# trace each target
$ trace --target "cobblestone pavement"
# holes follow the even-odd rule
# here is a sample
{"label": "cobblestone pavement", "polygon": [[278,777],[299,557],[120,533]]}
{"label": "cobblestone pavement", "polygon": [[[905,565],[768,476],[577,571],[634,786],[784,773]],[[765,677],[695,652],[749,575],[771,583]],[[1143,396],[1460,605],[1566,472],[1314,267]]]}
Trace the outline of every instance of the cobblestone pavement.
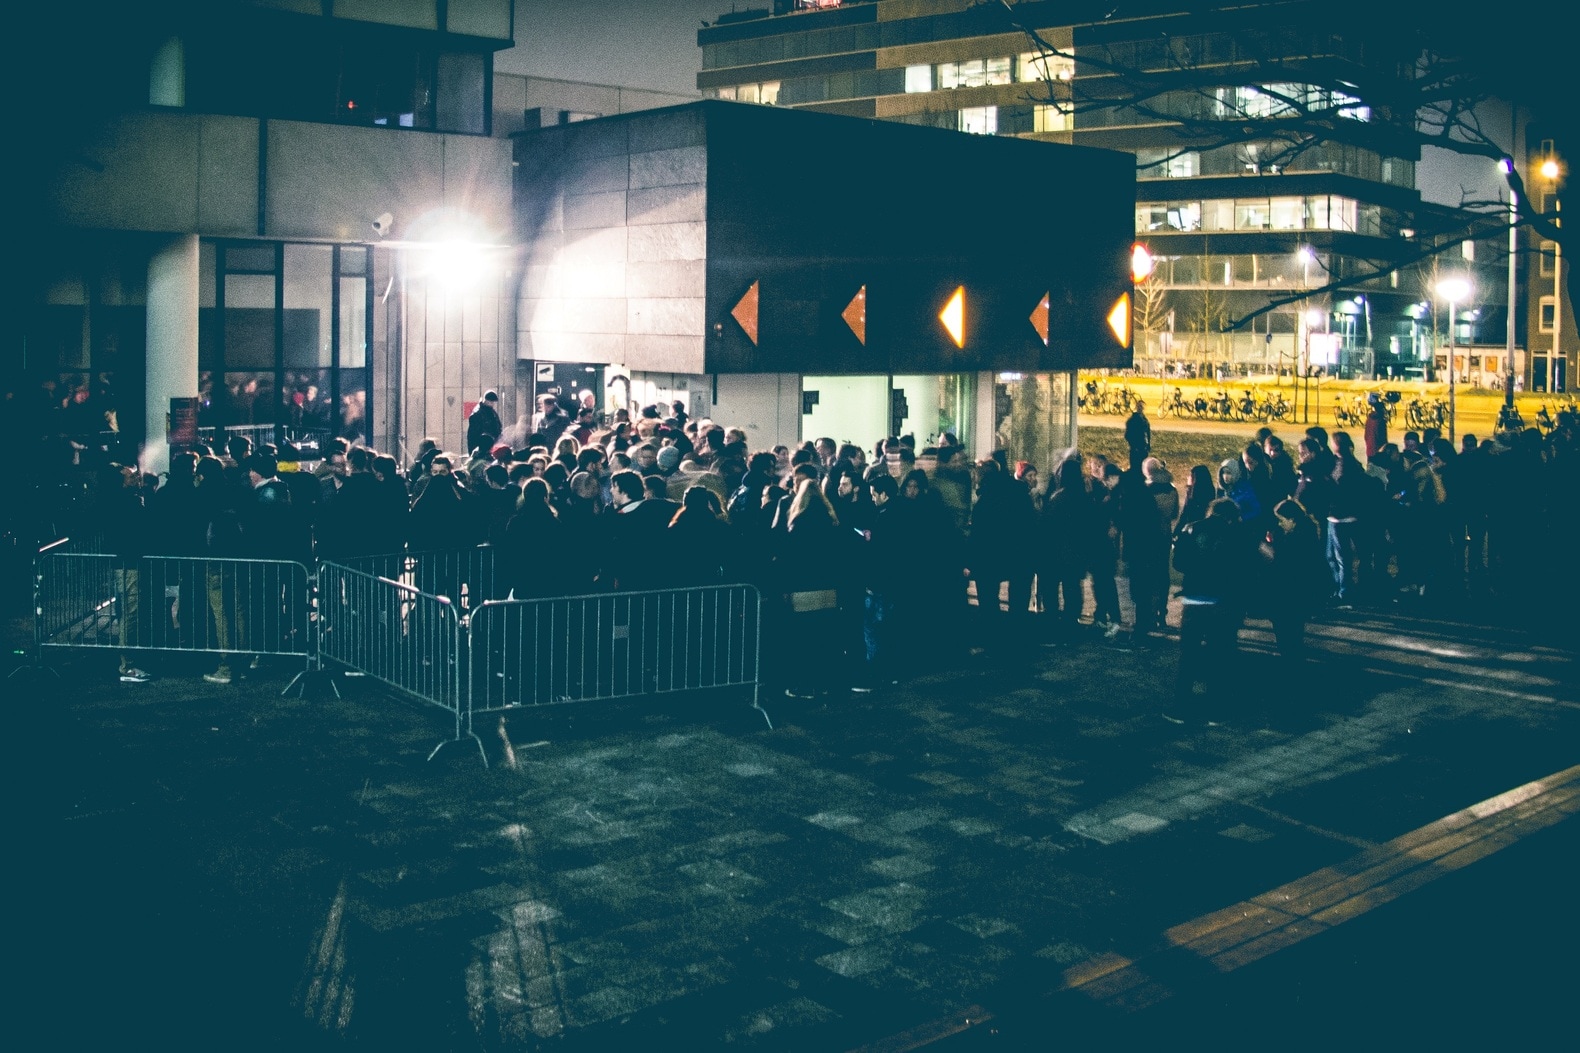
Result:
{"label": "cobblestone pavement", "polygon": [[[1320,875],[1379,866],[1415,888],[1455,869],[1422,855],[1410,832],[1498,819],[1518,801],[1444,819],[1536,780],[1542,830],[1502,824],[1484,843],[1486,854],[1526,837],[1575,858],[1577,826],[1561,774],[1580,761],[1574,656],[1505,630],[1349,611],[1315,625],[1313,659],[1293,677],[1276,670],[1262,622],[1244,632],[1234,703],[1163,716],[1176,658],[1170,639],[1119,651],[1092,640],[1001,655],[950,653],[932,670],[883,693],[800,702],[764,697],[776,725],[770,730],[740,694],[514,713],[486,727],[487,768],[473,746],[427,754],[446,733],[445,713],[387,696],[368,680],[342,680],[342,696],[281,697],[291,669],[267,666],[253,679],[220,688],[174,661],[151,684],[118,684],[111,654],[52,656],[61,678],[26,670],[7,685],[26,743],[21,805],[45,910],[23,910],[23,949],[60,1042],[111,1042],[131,1048],[613,1049],[646,1048],[840,1049],[884,1042],[899,1049],[1009,1018],[1095,1027],[1221,997],[1224,941],[1196,954],[1217,913]],[[1148,998],[1104,995],[1077,1012],[1060,992],[1091,991],[1147,967]],[[1573,909],[1554,921],[1553,940],[1574,938]],[[1144,966],[1162,945],[1172,967]],[[1310,933],[1290,923],[1287,943]]]}

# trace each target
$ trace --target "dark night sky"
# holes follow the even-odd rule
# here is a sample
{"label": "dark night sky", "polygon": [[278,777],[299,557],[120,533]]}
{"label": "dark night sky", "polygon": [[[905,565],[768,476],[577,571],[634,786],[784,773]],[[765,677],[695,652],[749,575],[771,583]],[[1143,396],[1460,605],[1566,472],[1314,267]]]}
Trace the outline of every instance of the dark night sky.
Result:
{"label": "dark night sky", "polygon": [[517,0],[515,30],[516,48],[497,57],[496,69],[544,77],[659,90],[696,96],[695,78],[702,56],[695,37],[703,21],[712,21],[732,8],[769,7],[767,0]]}

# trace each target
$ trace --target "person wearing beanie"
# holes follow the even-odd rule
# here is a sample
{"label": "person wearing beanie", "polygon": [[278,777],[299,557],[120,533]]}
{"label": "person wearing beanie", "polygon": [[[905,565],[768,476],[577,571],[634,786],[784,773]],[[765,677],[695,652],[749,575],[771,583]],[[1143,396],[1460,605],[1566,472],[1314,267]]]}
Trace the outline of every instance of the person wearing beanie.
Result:
{"label": "person wearing beanie", "polygon": [[656,466],[660,474],[666,478],[673,474],[679,466],[681,461],[681,452],[675,445],[665,445],[658,450],[656,456]]}
{"label": "person wearing beanie", "polygon": [[489,390],[484,394],[467,419],[466,440],[466,453],[470,454],[481,449],[489,449],[503,433],[501,418],[498,411],[499,396],[495,391]]}

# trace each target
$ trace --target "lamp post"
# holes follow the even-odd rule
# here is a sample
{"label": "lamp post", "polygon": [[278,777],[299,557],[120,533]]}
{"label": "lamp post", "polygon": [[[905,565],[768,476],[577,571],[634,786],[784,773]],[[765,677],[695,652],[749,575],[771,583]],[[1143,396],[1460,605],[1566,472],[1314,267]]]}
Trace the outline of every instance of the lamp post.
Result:
{"label": "lamp post", "polygon": [[[1302,374],[1305,376],[1307,409],[1309,412],[1309,403],[1310,369],[1308,311],[1309,300],[1302,298],[1298,314],[1300,348],[1296,352],[1303,360],[1303,368],[1297,369],[1297,385]],[[1315,254],[1309,245],[1301,245],[1295,254],[1302,267],[1301,289],[1308,292],[1310,288],[1310,267]],[[1303,419],[1302,423],[1309,423],[1309,419]]]}
{"label": "lamp post", "polygon": [[[1518,291],[1517,280],[1517,264],[1519,248],[1517,194],[1511,189],[1509,195],[1509,211],[1506,333],[1504,391],[1504,419],[1511,419],[1514,405],[1516,325],[1515,312]],[[1511,159],[1505,158],[1499,162],[1500,172],[1506,174],[1512,171],[1513,165]]]}
{"label": "lamp post", "polygon": [[1436,287],[1437,295],[1448,302],[1449,352],[1449,402],[1448,435],[1451,442],[1456,441],[1456,334],[1455,330],[1457,305],[1469,299],[1473,288],[1467,277],[1455,276],[1438,280]]}
{"label": "lamp post", "polygon": [[[1553,257],[1554,305],[1552,335],[1552,348],[1549,356],[1548,375],[1546,387],[1549,392],[1555,392],[1562,349],[1560,340],[1562,323],[1561,243],[1556,238],[1553,243]],[[1561,201],[1558,196],[1558,187],[1563,168],[1555,157],[1549,155],[1542,163],[1540,171],[1551,187],[1553,202],[1554,226],[1560,226]]]}
{"label": "lamp post", "polygon": [[[1155,262],[1148,249],[1140,243],[1135,243],[1132,250],[1131,261],[1131,270],[1133,289],[1132,300],[1137,298],[1144,284],[1153,274]],[[1164,381],[1162,363],[1160,359],[1159,372],[1161,386]],[[1133,304],[1132,319],[1140,312],[1136,310],[1137,305]],[[1151,324],[1150,309],[1147,313],[1147,324]],[[1165,397],[1165,393],[1160,389],[1160,400]],[[1144,342],[1146,334],[1144,329],[1143,334]],[[1164,404],[1160,401],[1159,406]]]}

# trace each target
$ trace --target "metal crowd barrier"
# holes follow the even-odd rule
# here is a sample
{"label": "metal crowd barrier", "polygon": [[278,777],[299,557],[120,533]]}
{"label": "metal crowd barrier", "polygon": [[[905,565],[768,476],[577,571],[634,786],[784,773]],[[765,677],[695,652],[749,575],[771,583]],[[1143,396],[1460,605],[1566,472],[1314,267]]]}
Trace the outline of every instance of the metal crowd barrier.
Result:
{"label": "metal crowd barrier", "polygon": [[[427,593],[401,581],[333,563],[322,563],[318,575],[319,619],[318,658],[374,678],[403,694],[453,713],[456,742],[470,734],[459,664],[464,655],[458,606],[448,597]],[[430,759],[447,743],[441,742],[430,755]]]}
{"label": "metal crowd barrier", "polygon": [[751,687],[753,707],[769,719],[759,702],[761,599],[755,586],[736,584],[656,591],[484,602],[472,612],[468,627],[469,729],[476,714],[520,708],[729,687]]}
{"label": "metal crowd barrier", "polygon": [[[130,558],[78,551],[68,538],[40,548],[34,570],[35,660],[45,648],[89,648],[304,657],[306,672],[327,662],[378,680],[397,692],[444,709],[454,717],[453,743],[470,737],[488,762],[473,722],[478,713],[722,688],[751,688],[752,704],[773,727],[760,702],[761,598],[756,588],[745,584],[520,600],[493,599],[493,550],[366,557],[355,566],[321,562],[315,580],[303,564],[285,561],[157,556]],[[417,583],[449,588],[468,600],[469,610],[447,592],[420,588]]]}
{"label": "metal crowd barrier", "polygon": [[338,565],[367,574],[390,578],[429,595],[448,597],[464,610],[474,610],[487,599],[503,599],[506,593],[497,570],[496,549],[486,545],[452,550],[411,552],[352,557],[334,560]]}
{"label": "metal crowd barrier", "polygon": [[312,594],[307,567],[288,561],[151,556],[134,558],[74,551],[68,538],[41,549],[35,574],[35,645],[40,648],[90,648],[198,652],[252,656],[299,656],[311,661],[313,641],[310,630]]}

